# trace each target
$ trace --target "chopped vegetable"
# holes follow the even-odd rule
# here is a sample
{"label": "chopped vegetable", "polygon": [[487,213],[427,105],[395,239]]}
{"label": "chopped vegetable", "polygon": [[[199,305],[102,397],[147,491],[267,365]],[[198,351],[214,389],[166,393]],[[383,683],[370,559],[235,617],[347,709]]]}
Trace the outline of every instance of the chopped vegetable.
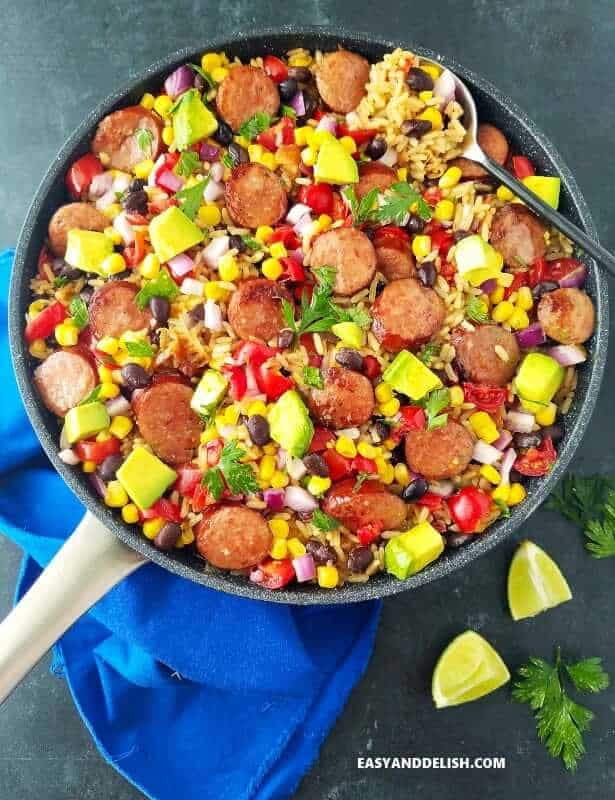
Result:
{"label": "chopped vegetable", "polygon": [[476,533],[484,529],[491,511],[491,499],[486,493],[472,486],[467,486],[446,500],[448,508],[453,520],[462,533]]}
{"label": "chopped vegetable", "polygon": [[383,373],[383,380],[390,385],[396,391],[406,395],[414,400],[419,400],[431,391],[442,386],[439,377],[425,366],[414,354],[406,350],[402,350],[398,353],[393,361]]}
{"label": "chopped vegetable", "polygon": [[131,452],[117,471],[116,476],[130,498],[141,510],[146,509],[153,505],[176,479],[177,473],[144,447],[137,445]]}
{"label": "chopped vegetable", "polygon": [[239,127],[239,135],[251,141],[259,134],[266,130],[271,126],[272,119],[269,115],[263,112],[258,112]]}

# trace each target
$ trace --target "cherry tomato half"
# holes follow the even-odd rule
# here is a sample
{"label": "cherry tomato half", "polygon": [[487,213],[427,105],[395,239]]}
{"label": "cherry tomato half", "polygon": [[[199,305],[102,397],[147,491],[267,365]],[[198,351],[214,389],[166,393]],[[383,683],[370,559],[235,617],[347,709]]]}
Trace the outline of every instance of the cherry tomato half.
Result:
{"label": "cherry tomato half", "polygon": [[474,533],[480,531],[490,512],[492,504],[491,498],[485,493],[473,486],[467,486],[447,499],[447,503],[450,514],[460,531],[464,533]]}
{"label": "cherry tomato half", "polygon": [[557,453],[550,437],[545,437],[538,448],[531,447],[523,454],[518,457],[514,464],[514,468],[522,475],[530,477],[540,477],[546,475],[551,469],[557,458]]}
{"label": "cherry tomato half", "polygon": [[334,201],[333,192],[330,185],[325,183],[308,185],[305,195],[305,203],[317,214],[326,214],[330,215],[333,210]]}
{"label": "cherry tomato half", "polygon": [[503,388],[469,383],[463,383],[464,397],[466,402],[473,403],[480,409],[490,413],[495,413],[498,409],[507,400],[507,390]]}
{"label": "cherry tomato half", "polygon": [[285,63],[277,57],[272,55],[266,55],[263,59],[263,67],[266,74],[276,83],[280,83],[288,78],[288,69]]}

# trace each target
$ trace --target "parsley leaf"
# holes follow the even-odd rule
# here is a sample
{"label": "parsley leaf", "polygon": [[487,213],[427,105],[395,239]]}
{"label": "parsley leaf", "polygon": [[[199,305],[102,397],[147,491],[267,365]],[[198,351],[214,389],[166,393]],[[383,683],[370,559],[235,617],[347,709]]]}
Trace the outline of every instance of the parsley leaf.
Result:
{"label": "parsley leaf", "polygon": [[280,107],[280,115],[289,117],[292,119],[296,118],[296,112],[292,107],[288,105],[282,104]]}
{"label": "parsley leaf", "polygon": [[322,376],[320,371],[317,367],[309,366],[305,366],[303,369],[303,379],[306,385],[321,389],[322,389],[324,385]]}
{"label": "parsley leaf", "polygon": [[596,515],[596,510],[603,506],[611,489],[615,489],[615,484],[612,480],[601,475],[579,476],[568,473],[548,499],[546,507],[561,514],[571,521],[583,527]]}
{"label": "parsley leaf", "polygon": [[260,242],[254,238],[248,235],[243,235],[241,238],[245,245],[250,249],[255,250],[259,250],[263,248]]}
{"label": "parsley leaf", "polygon": [[360,471],[357,475],[355,482],[353,486],[353,494],[359,491],[363,483],[367,480],[371,478],[371,474],[367,472]]}
{"label": "parsley leaf", "polygon": [[214,500],[219,500],[223,493],[224,489],[224,483],[220,469],[218,467],[214,467],[207,470],[204,474],[201,480],[201,484],[206,488]]}
{"label": "parsley leaf", "polygon": [[374,214],[374,219],[382,224],[390,224],[403,225],[412,205],[417,204],[417,213],[423,220],[428,220],[432,217],[431,209],[419,192],[407,183],[396,183],[391,186],[389,191],[384,193],[383,201]]}
{"label": "parsley leaf", "polygon": [[602,558],[615,556],[615,491],[611,490],[608,494],[606,502],[602,507],[602,519],[597,518],[589,521],[584,532],[587,538],[586,547],[591,554],[597,558]]}
{"label": "parsley leaf", "polygon": [[359,307],[340,307],[332,303],[332,307],[334,311],[338,316],[338,320],[342,322],[347,321],[353,322],[360,326],[361,328],[366,329],[371,325],[372,319],[366,309]]}
{"label": "parsley leaf", "polygon": [[261,490],[256,480],[255,473],[249,464],[243,464],[239,461],[246,455],[245,451],[238,447],[236,441],[232,440],[227,442],[224,446],[220,457],[219,468],[225,479],[230,491],[234,494],[252,494]]}
{"label": "parsley leaf", "polygon": [[320,509],[315,509],[312,515],[311,522],[315,527],[322,531],[327,532],[337,529],[339,526],[339,522],[334,518],[325,513]]}
{"label": "parsley leaf", "polygon": [[184,177],[188,177],[197,170],[201,163],[198,154],[190,150],[184,150],[181,154],[175,168],[176,173]]}
{"label": "parsley leaf", "polygon": [[259,134],[263,132],[269,128],[273,118],[268,114],[264,112],[257,112],[254,116],[242,124],[239,129],[239,135],[242,136],[251,141]]}
{"label": "parsley leaf", "polygon": [[95,387],[93,391],[85,398],[79,403],[80,406],[89,404],[98,400],[102,387],[100,384]]}
{"label": "parsley leaf", "polygon": [[69,311],[75,325],[81,330],[87,326],[89,319],[87,306],[81,297],[75,295],[70,302]]}
{"label": "parsley leaf", "polygon": [[447,423],[448,415],[439,413],[450,404],[450,394],[448,388],[440,388],[432,391],[426,399],[417,402],[422,406],[426,412],[427,418],[427,430],[434,430],[443,426]]}
{"label": "parsley leaf", "polygon": [[193,69],[198,75],[200,75],[209,87],[210,88],[215,88],[216,84],[210,74],[199,66],[193,63],[189,63],[189,67]]}
{"label": "parsley leaf", "polygon": [[353,220],[353,225],[358,226],[376,218],[377,208],[377,199],[380,193],[378,189],[374,188],[362,197],[360,201],[357,199],[354,186],[350,185],[341,192],[346,200],[350,208]]}
{"label": "parsley leaf", "polygon": [[136,140],[139,148],[143,154],[151,154],[154,137],[151,130],[145,128],[141,128],[136,130]]}
{"label": "parsley leaf", "polygon": [[581,660],[572,664],[566,664],[565,667],[568,674],[575,687],[579,691],[597,693],[607,688],[610,682],[608,674],[602,669],[602,659],[595,657]]}
{"label": "parsley leaf", "polygon": [[180,207],[183,212],[193,221],[201,204],[204,192],[210,180],[210,176],[208,174],[202,181],[198,181],[194,186],[181,190],[174,195],[175,198],[183,201]]}
{"label": "parsley leaf", "polygon": [[62,275],[54,278],[53,283],[53,288],[56,289],[61,288],[69,283],[69,279],[66,275]]}
{"label": "parsley leaf", "polygon": [[325,267],[313,270],[317,278],[317,284],[314,288],[311,298],[308,302],[307,292],[303,292],[300,304],[300,320],[298,324],[295,320],[293,306],[286,300],[282,299],[282,309],[287,326],[298,336],[308,332],[324,332],[330,330],[332,326],[340,320],[331,301],[331,297],[336,271],[334,267]]}
{"label": "parsley leaf", "polygon": [[485,324],[489,323],[490,319],[486,311],[485,305],[479,297],[475,296],[471,296],[469,299],[465,309],[465,314],[468,319],[480,324]]}
{"label": "parsley leaf", "polygon": [[225,152],[221,157],[221,162],[226,168],[232,169],[235,165],[234,159],[229,152]]}
{"label": "parsley leaf", "polygon": [[498,508],[500,512],[500,516],[503,518],[510,518],[511,514],[509,506],[501,499],[497,499],[493,501]]}
{"label": "parsley leaf", "polygon": [[126,340],[128,341],[124,341],[124,345],[129,355],[137,357],[150,357],[154,355],[154,352],[150,344],[144,340],[134,341]]}
{"label": "parsley leaf", "polygon": [[430,342],[424,346],[418,354],[418,358],[428,367],[434,357],[439,351],[439,345],[434,342]]}
{"label": "parsley leaf", "polygon": [[137,306],[142,310],[148,305],[150,300],[154,297],[161,297],[166,298],[170,301],[174,300],[179,292],[177,285],[170,276],[167,270],[163,268],[155,279],[147,282],[138,293],[135,298]]}

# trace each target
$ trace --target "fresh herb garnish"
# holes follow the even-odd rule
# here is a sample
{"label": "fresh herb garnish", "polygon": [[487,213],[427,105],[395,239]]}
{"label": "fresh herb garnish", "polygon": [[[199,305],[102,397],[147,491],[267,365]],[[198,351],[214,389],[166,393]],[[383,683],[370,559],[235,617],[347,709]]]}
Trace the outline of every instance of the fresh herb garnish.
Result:
{"label": "fresh herb garnish", "polygon": [[232,169],[235,165],[234,159],[228,151],[221,156],[221,162],[226,168]]}
{"label": "fresh herb garnish", "polygon": [[163,268],[155,279],[147,282],[138,293],[135,298],[136,303],[141,311],[145,308],[153,297],[163,297],[170,301],[174,300],[179,291],[177,285],[170,276],[167,270]]}
{"label": "fresh herb garnish", "polygon": [[377,205],[376,205],[379,192],[377,188],[371,190],[359,200],[357,199],[354,186],[350,185],[341,192],[346,200],[350,208],[353,220],[353,225],[358,226],[376,218]]}
{"label": "fresh herb garnish", "polygon": [[99,385],[95,387],[93,391],[84,399],[79,403],[80,406],[89,404],[98,400],[102,387],[100,383]]}
{"label": "fresh herb garnish", "polygon": [[443,426],[447,423],[448,415],[439,413],[450,404],[450,394],[448,388],[440,388],[432,391],[427,398],[417,402],[425,409],[427,420],[427,430],[434,430]]}
{"label": "fresh herb garnish", "polygon": [[241,238],[244,244],[250,249],[255,250],[259,250],[263,248],[260,242],[254,238],[248,235],[243,235]]}
{"label": "fresh herb garnish", "polygon": [[572,474],[567,474],[550,496],[546,504],[546,508],[555,511],[581,527],[585,527],[589,521],[595,518],[607,500],[610,491],[615,489],[615,483],[607,477],[601,475],[579,476]]}
{"label": "fresh herb garnish", "polygon": [[419,193],[409,184],[400,182],[392,185],[389,191],[384,193],[382,202],[374,215],[375,220],[382,224],[391,224],[402,225],[410,211],[410,207],[416,203],[418,215],[425,220],[429,220],[432,215],[431,208]]}
{"label": "fresh herb garnish", "polygon": [[509,506],[501,499],[495,499],[494,502],[500,512],[500,516],[503,518],[510,518],[511,514]]}
{"label": "fresh herb garnish", "polygon": [[[234,494],[250,494],[258,492],[260,489],[253,471],[249,464],[240,463],[241,459],[246,455],[245,451],[238,447],[236,441],[232,440],[226,443],[222,450],[218,467],[214,468],[218,473],[222,473],[230,491]],[[219,488],[219,482],[216,477],[208,477],[213,470],[209,469],[203,477],[202,484],[211,491],[210,483]],[[223,486],[217,497],[213,496],[218,500],[222,493]]]}
{"label": "fresh herb garnish", "polygon": [[204,81],[208,84],[209,88],[215,88],[215,83],[213,79],[210,74],[199,66],[193,63],[189,63],[189,67],[193,69],[196,73],[202,77]]}
{"label": "fresh herb garnish", "polygon": [[219,500],[223,493],[224,489],[224,483],[220,469],[217,467],[207,469],[202,478],[201,483],[208,491],[214,500]]}
{"label": "fresh herb garnish", "polygon": [[538,736],[552,757],[560,757],[568,771],[574,771],[585,750],[583,735],[589,728],[594,715],[592,711],[574,702],[569,696],[562,680],[566,674],[576,689],[581,692],[600,692],[609,685],[609,677],[603,669],[599,658],[591,658],[573,663],[563,663],[559,646],[556,651],[555,665],[539,658],[532,658],[518,670],[518,681],[513,685],[512,696],[515,701],[528,704],[533,711],[536,720]]}
{"label": "fresh herb garnish", "polygon": [[340,320],[332,307],[331,296],[336,272],[335,268],[326,266],[313,270],[318,282],[313,289],[312,298],[308,300],[307,292],[303,292],[300,304],[300,319],[297,324],[294,315],[294,308],[288,300],[282,299],[282,309],[287,326],[298,336],[308,332],[324,332],[329,330]]}
{"label": "fresh herb garnish", "polygon": [[174,196],[177,200],[181,200],[181,209],[190,219],[194,219],[202,202],[204,192],[210,180],[210,176],[208,174],[202,181],[198,181],[194,186],[180,190]]}
{"label": "fresh herb garnish", "polygon": [[338,317],[338,321],[343,322],[353,322],[363,329],[367,329],[371,325],[372,319],[367,310],[361,307],[351,306],[353,307],[342,307],[332,304],[333,311]]}
{"label": "fresh herb garnish", "polygon": [[150,344],[144,340],[132,341],[128,340],[123,342],[126,350],[130,356],[139,357],[150,357],[154,355],[154,352]]}
{"label": "fresh herb garnish", "polygon": [[285,116],[289,117],[293,119],[297,116],[295,111],[292,107],[288,105],[282,104],[280,107],[280,116]]}
{"label": "fresh herb garnish", "polygon": [[371,477],[370,473],[366,472],[360,471],[357,475],[355,482],[353,486],[353,494],[359,491],[363,483]]}
{"label": "fresh herb garnish", "polygon": [[468,319],[480,324],[485,324],[489,322],[490,318],[486,312],[486,308],[484,303],[478,296],[471,296],[469,299],[465,309],[465,314]]}
{"label": "fresh herb garnish", "polygon": [[434,342],[430,342],[425,345],[418,354],[418,358],[428,367],[432,360],[439,351],[439,345]]}
{"label": "fresh herb garnish", "polygon": [[589,521],[585,530],[585,535],[587,539],[586,546],[587,550],[596,558],[615,557],[615,491],[610,491],[608,495],[606,503],[601,507],[602,519],[594,519]]}
{"label": "fresh herb garnish", "polygon": [[54,278],[53,283],[53,288],[56,289],[61,288],[69,283],[69,278],[65,275],[61,275]]}
{"label": "fresh herb garnish", "polygon": [[333,531],[339,527],[339,522],[334,518],[319,509],[315,509],[311,518],[311,523],[317,528],[322,531],[327,532]]}
{"label": "fresh herb garnish", "polygon": [[151,130],[145,128],[141,128],[136,130],[136,140],[139,148],[143,154],[151,154],[154,136]]}
{"label": "fresh herb garnish", "polygon": [[239,129],[239,135],[242,136],[251,141],[259,134],[263,132],[269,128],[273,118],[268,114],[264,112],[257,112],[254,116],[242,124]]}
{"label": "fresh herb garnish", "polygon": [[181,154],[175,168],[177,174],[184,177],[188,177],[198,169],[201,163],[198,154],[190,150],[184,150]]}
{"label": "fresh herb garnish", "polygon": [[305,366],[303,369],[303,379],[306,385],[321,389],[322,389],[324,385],[322,376],[320,371],[317,367],[309,366]]}
{"label": "fresh herb garnish", "polygon": [[75,325],[81,330],[87,326],[89,318],[87,306],[81,297],[75,295],[70,302],[69,307],[69,312]]}

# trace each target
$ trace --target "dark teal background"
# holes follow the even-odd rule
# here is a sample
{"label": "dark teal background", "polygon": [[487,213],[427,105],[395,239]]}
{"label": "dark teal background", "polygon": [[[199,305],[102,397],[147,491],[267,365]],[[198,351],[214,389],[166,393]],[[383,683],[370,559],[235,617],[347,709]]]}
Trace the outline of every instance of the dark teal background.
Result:
{"label": "dark teal background", "polygon": [[[304,0],[299,6],[264,0],[221,2],[54,2],[1,0],[0,9],[2,52],[0,59],[0,249],[15,242],[31,194],[65,138],[93,105],[128,77],[167,52],[197,42],[198,38],[279,24],[304,23],[369,30],[386,37],[412,40],[451,56],[485,76],[516,101],[550,137],[575,174],[589,204],[604,244],[615,250],[613,137],[615,109],[611,61],[615,34],[615,5],[607,0],[528,1],[466,0],[429,3]],[[439,583],[387,600],[372,663],[296,796],[302,800],[369,800],[488,798],[607,798],[615,795],[615,688],[587,702],[598,714],[587,740],[589,752],[573,778],[538,745],[527,709],[511,703],[506,690],[464,708],[434,712],[429,695],[430,672],[441,649],[455,634],[470,626],[490,639],[512,669],[532,654],[548,656],[555,641],[573,656],[601,655],[615,680],[614,601],[615,559],[598,563],[585,554],[580,533],[550,513],[539,511],[515,538],[530,537],[553,554],[571,583],[574,601],[530,622],[512,623],[505,604],[505,574],[516,542],[510,542]],[[132,800],[141,796],[99,758],[73,708],[65,684],[48,675],[46,659],[0,711],[0,797],[15,800]],[[360,771],[355,768],[358,755],[492,755],[507,756],[506,771]],[[609,367],[594,419],[573,468],[615,474],[612,398],[615,376]],[[18,551],[3,541],[0,556],[0,616],[8,611],[19,559]],[[181,759],[181,741],[169,746],[170,757]]]}

